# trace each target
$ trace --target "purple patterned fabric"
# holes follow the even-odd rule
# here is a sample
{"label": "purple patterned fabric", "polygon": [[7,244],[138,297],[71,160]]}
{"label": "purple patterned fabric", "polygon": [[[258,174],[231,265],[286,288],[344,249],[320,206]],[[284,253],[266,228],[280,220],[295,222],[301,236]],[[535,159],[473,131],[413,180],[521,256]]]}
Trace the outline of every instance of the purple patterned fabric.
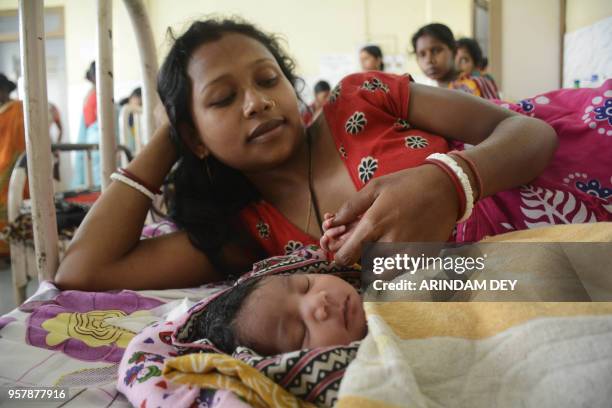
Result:
{"label": "purple patterned fabric", "polygon": [[138,311],[151,309],[161,304],[159,300],[144,297],[130,291],[123,291],[116,293],[100,293],[73,291],[63,291],[52,300],[40,303],[32,312],[27,321],[26,341],[33,346],[54,350],[58,350],[72,357],[87,361],[98,361],[119,362],[128,343],[135,334],[109,323],[108,319],[126,316]]}

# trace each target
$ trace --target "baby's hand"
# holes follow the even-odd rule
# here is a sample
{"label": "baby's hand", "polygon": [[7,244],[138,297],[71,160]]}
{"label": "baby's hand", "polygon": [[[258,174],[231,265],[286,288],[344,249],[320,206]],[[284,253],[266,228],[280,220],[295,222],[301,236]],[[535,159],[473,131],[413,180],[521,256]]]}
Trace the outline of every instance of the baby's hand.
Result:
{"label": "baby's hand", "polygon": [[324,216],[325,221],[323,222],[322,226],[324,233],[320,240],[320,245],[322,249],[328,252],[336,252],[351,234],[358,221],[352,223],[348,225],[341,225],[329,228],[334,217],[334,215],[329,213],[325,213]]}
{"label": "baby's hand", "polygon": [[330,228],[330,223],[333,218],[333,214],[325,213],[324,216],[324,220],[322,227],[324,233],[320,240],[320,245],[322,249],[329,252],[330,250],[330,243],[334,242],[346,229],[346,225],[335,226],[337,227]]}

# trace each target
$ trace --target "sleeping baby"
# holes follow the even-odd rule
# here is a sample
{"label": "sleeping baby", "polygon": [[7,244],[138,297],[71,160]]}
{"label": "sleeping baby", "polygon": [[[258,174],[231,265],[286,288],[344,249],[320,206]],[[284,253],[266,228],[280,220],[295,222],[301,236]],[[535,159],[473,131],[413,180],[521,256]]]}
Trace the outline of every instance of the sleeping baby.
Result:
{"label": "sleeping baby", "polygon": [[209,303],[205,313],[199,315],[193,322],[192,339],[208,338],[218,348],[227,353],[231,353],[237,346],[246,346],[262,355],[272,355],[301,349],[337,345],[347,345],[354,341],[363,339],[367,332],[366,318],[360,295],[352,285],[338,276],[326,274],[298,274],[276,275],[253,278],[220,295]]}
{"label": "sleeping baby", "polygon": [[328,261],[323,251],[313,245],[298,249],[289,255],[266,259],[254,265],[252,271],[242,276],[230,287],[200,301],[176,319],[159,322],[147,327],[132,339],[121,360],[117,387],[134,406],[174,407],[179,406],[210,406],[212,400],[234,393],[255,405],[269,397],[276,401],[286,392],[282,398],[288,401],[292,395],[319,406],[333,406],[345,370],[356,355],[358,344],[353,342],[363,339],[367,333],[366,319],[359,292],[361,270],[351,267],[344,267]]}

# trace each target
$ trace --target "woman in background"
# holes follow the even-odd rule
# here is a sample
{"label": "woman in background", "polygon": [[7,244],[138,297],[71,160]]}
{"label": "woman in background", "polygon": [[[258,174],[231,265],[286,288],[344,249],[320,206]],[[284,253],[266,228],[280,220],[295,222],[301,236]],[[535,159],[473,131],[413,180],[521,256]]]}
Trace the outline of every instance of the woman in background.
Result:
{"label": "woman in background", "polygon": [[314,100],[302,114],[302,119],[305,126],[308,126],[321,112],[325,103],[326,103],[329,97],[331,91],[331,87],[329,83],[325,80],[321,80],[316,83],[314,87]]}
{"label": "woman in background", "polygon": [[[12,170],[19,156],[25,151],[25,136],[23,108],[21,101],[11,99],[10,95],[16,88],[16,84],[8,79],[4,74],[0,73],[0,231],[4,228],[8,220],[7,208],[8,192],[9,182]],[[9,256],[9,247],[7,242],[0,239],[0,256]]]}
{"label": "woman in background", "polygon": [[375,45],[370,45],[362,48],[360,52],[360,62],[362,71],[384,71],[383,53],[379,46]]}
{"label": "woman in background", "polygon": [[[85,97],[83,108],[83,114],[77,139],[77,143],[91,143],[95,144],[99,143],[99,128],[97,118],[96,70],[95,61],[92,61],[89,67],[85,74],[85,79],[91,83],[92,87]],[[85,175],[85,162],[84,153],[76,153],[74,178],[72,184],[74,188],[82,187],[86,184]],[[91,167],[94,185],[100,185],[99,156],[99,151],[93,151],[91,155]]]}
{"label": "woman in background", "polygon": [[130,132],[128,136],[127,142],[127,146],[134,154],[136,151],[136,136],[137,138],[134,111],[142,108],[142,92],[141,87],[138,87],[133,90],[129,96],[119,101],[119,107],[120,111],[124,106],[131,108],[129,112],[128,121],[128,125]]}
{"label": "woman in background", "polygon": [[[61,115],[56,105],[50,102],[48,103],[49,113],[49,124],[50,128],[49,130],[52,143],[61,143],[63,134],[63,126],[61,120]],[[58,182],[60,181],[60,161],[59,152],[53,152],[53,179]],[[55,128],[55,131],[52,130]]]}
{"label": "woman in background", "polygon": [[439,87],[455,89],[488,99],[499,99],[497,89],[492,87],[480,77],[459,72],[455,64],[455,56],[457,52],[457,45],[453,33],[445,24],[433,23],[420,28],[412,37],[412,43],[419,67],[427,77],[437,82]]}

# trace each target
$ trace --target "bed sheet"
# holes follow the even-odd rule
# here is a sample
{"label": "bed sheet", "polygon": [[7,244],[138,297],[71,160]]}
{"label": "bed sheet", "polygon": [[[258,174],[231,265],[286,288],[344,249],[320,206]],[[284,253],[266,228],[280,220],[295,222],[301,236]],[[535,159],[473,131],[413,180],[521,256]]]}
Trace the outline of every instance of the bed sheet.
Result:
{"label": "bed sheet", "polygon": [[562,302],[558,303],[484,302],[465,303],[391,302],[391,303],[365,303],[370,333],[363,341],[356,357],[346,371],[339,393],[338,408],[393,407],[406,406],[424,408],[432,407],[483,408],[487,407],[564,408],[578,407],[609,408],[612,397],[612,303],[599,302],[587,303]]}
{"label": "bed sheet", "polygon": [[[128,342],[146,326],[161,320],[172,319],[181,314],[198,301],[225,287],[224,283],[179,290],[100,292],[60,291],[50,282],[43,282],[35,294],[18,308],[0,318],[0,387],[3,391],[0,397],[0,407],[24,406],[23,401],[8,401],[5,389],[11,387],[55,386],[68,388],[71,401],[65,406],[86,407],[130,407],[129,403],[116,389],[118,363]],[[208,406],[229,405],[239,406],[240,401],[229,391],[218,391],[209,393]],[[36,406],[64,406],[62,402],[46,404],[37,402]]]}
{"label": "bed sheet", "polygon": [[[429,299],[419,302],[381,296],[376,302],[364,302],[369,332],[347,370],[340,388],[337,407],[395,407],[400,406],[423,407],[526,407],[543,408],[578,407],[609,408],[612,400],[612,302],[503,301],[433,302]],[[514,232],[489,238],[486,243],[499,243],[498,250],[504,247],[504,261],[493,264],[505,274],[516,273],[508,264],[520,255],[520,247],[511,247],[508,243],[529,243],[534,249],[553,243],[612,243],[612,222],[555,226]],[[581,257],[544,259],[546,251],[537,259],[523,258],[530,265],[525,270],[532,277],[545,278],[542,274],[566,269],[568,258],[573,272],[585,272],[587,266],[579,260],[594,247],[583,245]],[[607,262],[599,271],[601,289],[610,289],[611,266]],[[609,252],[600,252],[603,261]],[[544,300],[547,294],[543,291],[539,293]],[[553,293],[555,288],[542,288]],[[492,248],[488,247],[487,254],[492,255]],[[488,273],[496,273],[489,265]],[[593,265],[603,265],[591,259]]]}

